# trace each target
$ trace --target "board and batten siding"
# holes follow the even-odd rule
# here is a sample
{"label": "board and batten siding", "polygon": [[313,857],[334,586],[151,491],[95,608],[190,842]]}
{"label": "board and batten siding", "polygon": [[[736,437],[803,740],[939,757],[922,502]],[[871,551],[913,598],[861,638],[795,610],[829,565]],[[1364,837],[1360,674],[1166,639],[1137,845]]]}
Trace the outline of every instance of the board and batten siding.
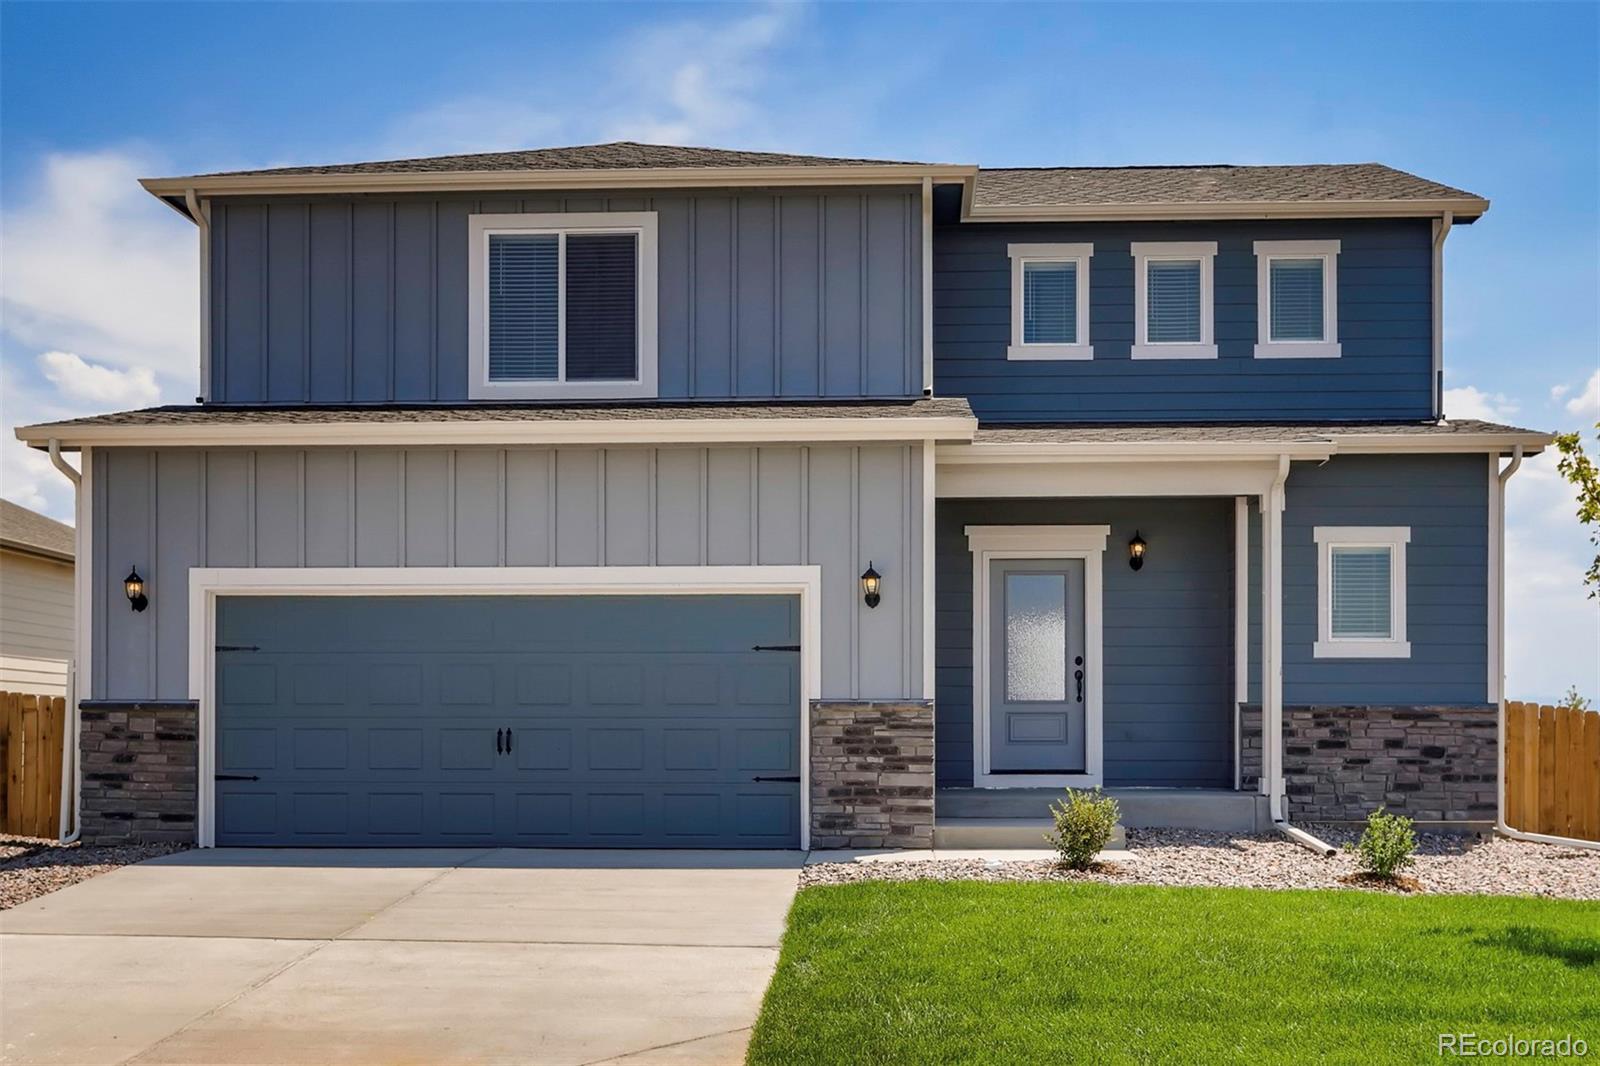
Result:
{"label": "board and batten siding", "polygon": [[[967,397],[979,419],[992,422],[1074,421],[1367,420],[1426,418],[1431,416],[1431,231],[1427,220],[1298,222],[971,224],[937,226],[935,235],[933,317],[936,393]],[[1339,239],[1337,302],[1340,358],[1256,359],[1253,354],[1258,337],[1256,240]],[[1136,241],[1215,241],[1215,359],[1134,360],[1134,264],[1129,245]],[[1089,332],[1095,355],[1088,361],[1007,361],[1010,326],[1010,243],[1091,243]]]}
{"label": "board and batten siding", "polygon": [[[972,628],[972,556],[964,530],[967,525],[1111,525],[1103,568],[1104,772],[1106,785],[1228,787],[1232,782],[1232,499],[983,499],[938,501],[936,519],[936,773],[939,787],[971,786],[973,769]],[[1127,566],[1126,545],[1137,529],[1150,546],[1144,568],[1136,573]]]}
{"label": "board and batten siding", "polygon": [[[1487,702],[1488,517],[1487,460],[1483,454],[1338,456],[1323,464],[1295,463],[1286,482],[1286,507],[1283,520],[1284,614],[1283,644],[1284,702],[1290,705],[1481,705]],[[1317,552],[1312,533],[1316,526],[1403,526],[1411,528],[1406,553],[1407,635],[1412,651],[1408,659],[1317,659],[1312,652],[1317,633]],[[1250,503],[1250,700],[1260,700],[1260,518],[1258,505]]]}
{"label": "board and batten siding", "polygon": [[[96,698],[187,698],[188,569],[193,567],[821,565],[823,698],[908,698],[922,695],[922,465],[920,444],[758,447],[112,449],[94,451],[94,691]],[[135,615],[122,599],[120,578],[133,563],[149,583],[150,608]],[[870,560],[884,578],[883,602],[874,610],[863,606],[858,577]]]}
{"label": "board and batten siding", "polygon": [[73,654],[73,622],[74,564],[8,550],[0,550],[0,690],[27,694],[66,695],[68,666]]}
{"label": "board and batten siding", "polygon": [[597,194],[517,198],[438,197],[211,201],[211,401],[234,403],[447,402],[468,400],[468,218],[469,214],[655,211],[659,226],[659,394],[662,398],[891,397],[921,394],[921,287],[920,190],[838,190],[824,192]]}

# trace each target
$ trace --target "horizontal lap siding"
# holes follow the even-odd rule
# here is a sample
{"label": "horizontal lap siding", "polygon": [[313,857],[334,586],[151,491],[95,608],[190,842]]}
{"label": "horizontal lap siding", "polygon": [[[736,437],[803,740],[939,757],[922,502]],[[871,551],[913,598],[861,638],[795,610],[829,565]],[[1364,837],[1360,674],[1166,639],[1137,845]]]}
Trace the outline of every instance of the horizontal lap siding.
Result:
{"label": "horizontal lap siding", "polygon": [[[938,785],[970,785],[972,778],[972,557],[963,528],[969,525],[1109,524],[1112,528],[1104,559],[1104,704],[1105,776],[1107,785],[1226,786],[1232,781],[1232,615],[1231,611],[1232,499],[970,500],[940,502],[937,513],[936,636]],[[1149,544],[1146,566],[1136,573],[1127,566],[1126,544],[1137,530]]]}
{"label": "horizontal lap siding", "polygon": [[475,213],[610,211],[655,211],[659,228],[659,379],[662,398],[902,396],[920,393],[920,199],[912,190],[746,193],[594,194],[516,199],[432,198],[217,201],[212,207],[212,400],[219,402],[454,402],[467,398],[468,215]]}
{"label": "horizontal lap siding", "polygon": [[[1487,699],[1487,459],[1481,455],[1339,456],[1324,464],[1295,463],[1286,484],[1287,502],[1284,517],[1284,701],[1289,704],[1472,704]],[[1408,659],[1319,659],[1312,657],[1318,622],[1315,526],[1409,526],[1412,535],[1407,548],[1407,634],[1412,653]],[[1260,516],[1251,514],[1251,700],[1259,699]]]}
{"label": "horizontal lap siding", "polygon": [[[791,447],[479,449],[112,449],[94,451],[94,551],[98,573],[111,576],[95,583],[94,694],[105,699],[188,697],[188,569],[198,566],[593,566],[812,564],[822,567],[823,698],[901,698],[921,696],[921,447],[889,445]],[[119,582],[131,563],[149,582],[150,608],[139,615],[127,609]],[[861,602],[858,577],[870,560],[886,580],[882,605],[870,611]]]}
{"label": "horizontal lap siding", "polygon": [[[1412,220],[1201,224],[1057,224],[941,226],[936,232],[934,262],[935,387],[940,394],[966,396],[984,421],[1094,420],[1379,419],[1426,418],[1431,409],[1431,240],[1428,222]],[[1335,359],[1254,359],[1257,325],[1255,239],[1338,239],[1338,328],[1343,356]],[[1213,240],[1219,245],[1215,265],[1215,333],[1220,356],[1213,360],[1131,360],[1129,353],[1134,337],[1134,270],[1130,242]],[[1010,294],[1008,243],[1090,242],[1095,248],[1090,267],[1090,339],[1094,347],[1093,361],[1008,361]]]}

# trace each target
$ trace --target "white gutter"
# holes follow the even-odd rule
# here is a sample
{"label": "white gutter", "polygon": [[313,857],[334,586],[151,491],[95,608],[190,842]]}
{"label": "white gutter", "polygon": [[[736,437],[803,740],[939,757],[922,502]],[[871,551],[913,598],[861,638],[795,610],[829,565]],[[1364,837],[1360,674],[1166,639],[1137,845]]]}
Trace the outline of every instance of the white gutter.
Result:
{"label": "white gutter", "polygon": [[1432,411],[1435,419],[1442,418],[1443,364],[1443,245],[1453,225],[1454,212],[1445,209],[1433,225],[1432,260],[1432,373],[1430,384],[1432,395]]}
{"label": "white gutter", "polygon": [[[1506,702],[1504,694],[1505,659],[1503,635],[1497,650],[1496,675],[1500,680],[1497,702],[1497,814],[1495,832],[1511,839],[1589,849],[1600,850],[1600,842],[1521,831],[1510,827],[1505,821],[1506,743]],[[1504,505],[1506,484],[1521,466],[1524,458],[1523,448],[1519,445],[1514,448],[1510,462],[1498,473],[1499,492],[1493,519],[1496,524],[1496,549],[1499,554],[1498,581],[1492,592],[1496,614],[1499,618],[1502,635],[1504,630]]]}
{"label": "white gutter", "polygon": [[[78,709],[80,661],[75,647],[74,658],[69,665],[66,715],[70,726],[67,742],[63,744],[61,769],[62,783],[58,827],[61,844],[75,843],[81,833],[81,805],[80,784],[76,770],[81,728]],[[74,515],[81,520],[80,494],[83,476],[62,458],[58,439],[48,441],[48,452],[51,463],[74,485]],[[84,529],[80,523],[75,530],[75,550],[74,567],[75,585],[81,580],[79,575],[86,562]],[[81,610],[81,602],[75,602],[75,610]],[[75,618],[75,625],[81,625],[82,620]]]}

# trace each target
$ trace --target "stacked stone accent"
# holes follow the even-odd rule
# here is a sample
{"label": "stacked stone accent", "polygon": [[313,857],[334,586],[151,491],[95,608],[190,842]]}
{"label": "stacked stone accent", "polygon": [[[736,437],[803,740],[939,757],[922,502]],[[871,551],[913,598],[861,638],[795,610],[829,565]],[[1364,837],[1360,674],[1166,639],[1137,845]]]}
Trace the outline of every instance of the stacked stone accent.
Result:
{"label": "stacked stone accent", "polygon": [[[1296,706],[1284,708],[1284,775],[1291,820],[1333,822],[1360,821],[1380,805],[1421,822],[1493,822],[1497,807],[1497,709],[1492,707]],[[1243,714],[1241,763],[1244,789],[1255,789],[1261,773],[1263,739],[1260,706],[1245,706]]]}
{"label": "stacked stone accent", "polygon": [[190,702],[130,702],[86,701],[81,708],[82,808],[82,840],[94,844],[165,842],[194,842],[196,827],[197,781],[196,706]]}
{"label": "stacked stone accent", "polygon": [[932,701],[818,701],[811,706],[811,847],[816,848],[931,848],[934,818],[934,726]]}

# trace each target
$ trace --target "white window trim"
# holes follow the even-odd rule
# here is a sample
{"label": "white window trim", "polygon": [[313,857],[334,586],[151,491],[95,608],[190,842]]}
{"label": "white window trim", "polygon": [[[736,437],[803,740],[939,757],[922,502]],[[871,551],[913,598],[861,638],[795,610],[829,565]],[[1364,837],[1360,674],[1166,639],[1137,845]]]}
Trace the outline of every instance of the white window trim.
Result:
{"label": "white window trim", "polygon": [[[1028,787],[1094,787],[1103,784],[1103,557],[1110,526],[968,526],[964,529],[973,558],[973,776],[975,788]],[[1085,669],[1085,761],[1083,773],[1049,774],[994,773],[990,771],[989,689],[990,607],[988,572],[992,561],[1006,559],[1080,559],[1084,561]]]}
{"label": "white window trim", "polygon": [[[1410,539],[1410,527],[1320,526],[1313,529],[1313,538],[1317,548],[1318,598],[1318,636],[1313,649],[1314,658],[1409,658],[1411,653],[1406,627],[1406,547]],[[1386,640],[1337,638],[1332,634],[1331,550],[1335,548],[1383,547],[1391,550],[1390,576],[1391,634]]]}
{"label": "white window trim", "polygon": [[[469,393],[470,399],[606,399],[655,398],[658,393],[658,225],[656,212],[537,213],[533,214],[469,214],[469,313],[468,317]],[[576,233],[633,233],[638,235],[637,316],[638,378],[625,381],[490,381],[488,374],[488,262],[490,234],[557,234]],[[559,272],[561,329],[560,374],[565,374],[565,242]]]}
{"label": "white window trim", "polygon": [[[1011,263],[1011,339],[1006,358],[1012,361],[1088,360],[1093,358],[1093,347],[1089,337],[1089,276],[1093,247],[1092,243],[1048,243],[1044,244],[1009,244],[1008,251]],[[1024,338],[1024,265],[1029,262],[1074,262],[1076,266],[1076,344],[1025,343]]]}
{"label": "white window trim", "polygon": [[376,596],[729,595],[790,595],[799,597],[801,618],[800,687],[797,713],[800,732],[800,850],[810,848],[810,703],[821,694],[821,567],[816,565],[756,565],[744,566],[495,567],[193,568],[189,571],[188,607],[189,696],[198,703],[197,844],[203,848],[215,847],[216,654],[216,601],[223,596]]}
{"label": "white window trim", "polygon": [[[1254,241],[1254,252],[1257,259],[1258,340],[1253,353],[1256,358],[1338,358],[1341,354],[1337,317],[1337,260],[1341,244],[1340,240],[1301,240],[1297,241]],[[1324,340],[1319,341],[1273,341],[1270,334],[1271,302],[1271,261],[1279,259],[1319,258],[1323,261]]]}
{"label": "white window trim", "polygon": [[[1132,359],[1215,359],[1218,355],[1214,334],[1214,260],[1217,250],[1217,242],[1133,242],[1130,247],[1135,265],[1135,340],[1130,353]],[[1197,260],[1201,263],[1200,309],[1201,313],[1201,338],[1199,342],[1170,342],[1152,343],[1148,339],[1147,296],[1147,265],[1150,261]]]}

